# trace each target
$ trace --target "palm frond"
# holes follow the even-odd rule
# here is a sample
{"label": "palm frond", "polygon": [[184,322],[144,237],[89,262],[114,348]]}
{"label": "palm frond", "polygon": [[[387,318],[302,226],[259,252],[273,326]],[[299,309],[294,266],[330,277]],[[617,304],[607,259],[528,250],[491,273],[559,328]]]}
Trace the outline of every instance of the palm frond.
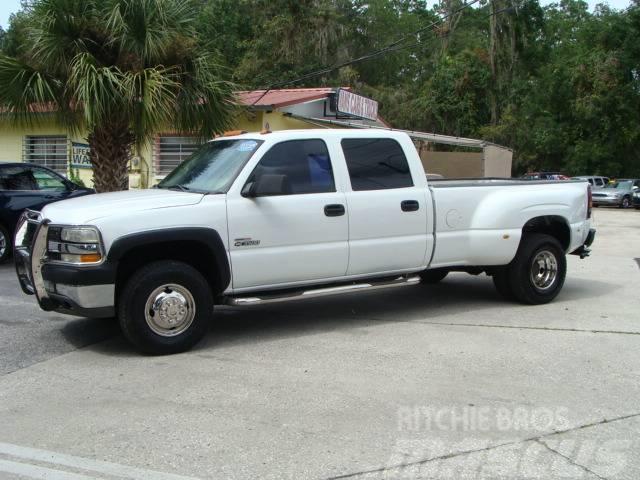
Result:
{"label": "palm frond", "polygon": [[176,97],[180,87],[178,74],[176,68],[153,67],[137,72],[128,72],[123,76],[122,83],[125,96],[129,103],[128,108],[132,113],[131,125],[136,142],[140,145],[156,132],[170,125],[176,109]]}
{"label": "palm frond", "polygon": [[27,34],[32,43],[31,55],[35,63],[44,66],[50,71],[58,71],[67,67],[73,58],[80,53],[96,49],[100,40],[91,29],[91,19],[96,17],[96,0],[41,0],[34,3],[31,15],[32,22]]}
{"label": "palm frond", "polygon": [[182,77],[182,87],[179,95],[175,123],[180,131],[191,132],[203,139],[207,139],[214,135],[230,128],[237,107],[233,100],[234,85],[230,82],[220,79],[224,78],[221,74],[222,69],[213,53],[206,52],[186,64]]}
{"label": "palm frond", "polygon": [[112,117],[126,116],[126,109],[128,102],[126,96],[128,92],[125,87],[124,76],[117,67],[106,67],[100,66],[94,57],[87,53],[79,53],[71,62],[66,88],[77,103],[78,108],[80,109],[87,124],[91,127],[104,122],[109,122]]}
{"label": "palm frond", "polygon": [[16,124],[27,125],[33,124],[37,116],[35,114],[44,110],[57,111],[59,102],[63,95],[61,82],[44,72],[38,70],[16,59],[0,55],[0,98],[0,104],[2,108],[2,113],[7,114]]}
{"label": "palm frond", "polygon": [[113,35],[113,39],[122,52],[135,55],[144,67],[163,62],[174,46],[176,36],[194,33],[192,27],[195,16],[191,1],[157,0],[112,0],[108,7],[109,9],[107,24],[108,29]]}

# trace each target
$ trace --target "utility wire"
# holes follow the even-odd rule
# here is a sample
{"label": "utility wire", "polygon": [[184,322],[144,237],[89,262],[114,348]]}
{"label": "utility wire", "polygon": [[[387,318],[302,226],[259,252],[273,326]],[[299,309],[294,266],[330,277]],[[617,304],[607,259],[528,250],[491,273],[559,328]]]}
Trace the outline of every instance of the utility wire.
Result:
{"label": "utility wire", "polygon": [[[394,52],[409,48],[420,47],[418,46],[422,46],[427,42],[415,42],[415,43],[404,45],[400,45],[389,51],[390,52]],[[489,18],[492,16],[496,16],[499,14],[507,12],[511,12],[515,11],[514,5],[507,7],[497,11],[480,18],[483,19]]]}
{"label": "utility wire", "polygon": [[274,83],[267,88],[251,105],[252,106],[261,100],[272,89],[287,85],[298,83],[307,79],[328,73],[338,69],[392,52],[399,49],[399,45],[406,41],[408,38],[413,37],[426,30],[430,30],[441,23],[448,18],[477,3],[482,0],[473,0],[464,4],[455,10],[450,12],[437,20],[411,33],[404,35],[397,40],[380,49],[353,59],[328,67],[308,73],[292,80]]}

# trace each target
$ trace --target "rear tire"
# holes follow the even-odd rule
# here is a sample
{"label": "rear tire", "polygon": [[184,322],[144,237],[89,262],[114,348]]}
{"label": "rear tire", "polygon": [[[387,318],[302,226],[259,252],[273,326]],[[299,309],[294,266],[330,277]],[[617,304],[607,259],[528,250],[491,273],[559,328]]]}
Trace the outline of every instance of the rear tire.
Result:
{"label": "rear tire", "polygon": [[[508,284],[515,299],[524,304],[543,304],[552,301],[558,294],[562,288],[566,275],[566,260],[563,248],[555,238],[545,234],[539,234],[533,233],[523,237],[514,260],[506,267]],[[499,282],[506,281],[500,278]]]}
{"label": "rear tire", "polygon": [[9,233],[4,226],[0,225],[0,263],[5,262],[11,256],[12,242]]}
{"label": "rear tire", "polygon": [[154,262],[137,270],[129,279],[121,292],[118,304],[118,317],[121,328],[126,338],[142,352],[155,355],[172,354],[189,350],[204,337],[213,314],[214,300],[209,284],[197,270],[185,263],[171,260]]}
{"label": "rear tire", "polygon": [[631,200],[630,198],[625,196],[619,206],[619,208],[621,208],[625,209],[630,207],[631,205]]}
{"label": "rear tire", "polygon": [[448,275],[449,271],[445,269],[428,269],[430,270],[425,270],[419,273],[422,283],[430,284],[434,284],[438,283],[442,280]]}

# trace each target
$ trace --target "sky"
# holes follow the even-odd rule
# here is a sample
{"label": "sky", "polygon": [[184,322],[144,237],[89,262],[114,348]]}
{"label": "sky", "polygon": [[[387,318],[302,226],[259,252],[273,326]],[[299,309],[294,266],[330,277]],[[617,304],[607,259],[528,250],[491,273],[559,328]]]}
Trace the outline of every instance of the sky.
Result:
{"label": "sky", "polygon": [[[0,26],[6,30],[8,26],[10,14],[17,12],[20,8],[20,0],[0,0]],[[630,0],[609,0],[605,1],[601,0],[587,0],[592,10],[596,3],[607,3],[612,7],[618,9],[623,9],[628,7],[630,3]],[[553,3],[552,0],[541,0],[542,5]]]}

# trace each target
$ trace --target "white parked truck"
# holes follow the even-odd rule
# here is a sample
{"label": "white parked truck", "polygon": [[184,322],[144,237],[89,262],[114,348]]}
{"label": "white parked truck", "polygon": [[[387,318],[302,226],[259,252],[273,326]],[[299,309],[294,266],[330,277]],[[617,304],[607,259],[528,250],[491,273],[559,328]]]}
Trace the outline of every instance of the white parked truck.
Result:
{"label": "white parked truck", "polygon": [[355,289],[396,285],[421,279],[425,283],[439,282],[451,271],[489,274],[502,296],[532,305],[549,302],[559,293],[566,278],[566,253],[587,256],[596,231],[590,228],[591,202],[588,182],[576,181],[557,182],[496,179],[428,181],[411,139],[405,133],[377,130],[322,129],[226,136],[210,141],[161,181],[156,188],[95,195],[58,202],[44,207],[41,212],[26,211],[16,233],[14,252],[18,277],[25,293],[34,294],[42,308],[86,317],[117,316],[126,337],[141,351],[158,354],[186,351],[204,336],[216,304],[240,305],[349,291]]}

